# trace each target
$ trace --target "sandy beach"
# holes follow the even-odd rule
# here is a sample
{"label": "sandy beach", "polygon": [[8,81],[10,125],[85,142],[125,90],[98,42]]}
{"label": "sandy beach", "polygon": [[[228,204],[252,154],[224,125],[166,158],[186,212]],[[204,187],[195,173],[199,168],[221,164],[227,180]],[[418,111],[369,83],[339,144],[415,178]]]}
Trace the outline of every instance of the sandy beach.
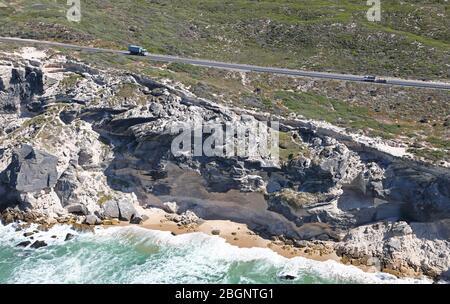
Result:
{"label": "sandy beach", "polygon": [[287,258],[299,256],[319,261],[334,260],[338,262],[342,262],[340,257],[337,256],[334,251],[323,246],[299,248],[286,244],[281,241],[274,241],[265,239],[259,236],[249,229],[247,225],[226,220],[204,220],[201,224],[188,226],[180,225],[166,218],[167,213],[163,209],[152,208],[148,209],[140,209],[141,215],[146,215],[149,219],[145,220],[140,226],[148,229],[164,231],[169,231],[176,235],[197,232],[201,232],[210,235],[216,235],[223,238],[232,245],[242,248],[251,248],[255,247],[262,248],[268,248]]}

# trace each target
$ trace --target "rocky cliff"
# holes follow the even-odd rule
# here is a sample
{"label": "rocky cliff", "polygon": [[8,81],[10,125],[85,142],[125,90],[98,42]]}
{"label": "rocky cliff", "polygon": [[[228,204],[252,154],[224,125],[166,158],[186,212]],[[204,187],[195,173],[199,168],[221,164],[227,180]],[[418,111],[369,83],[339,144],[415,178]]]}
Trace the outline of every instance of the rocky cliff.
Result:
{"label": "rocky cliff", "polygon": [[203,219],[227,219],[244,223],[262,236],[279,238],[299,246],[309,242],[321,242],[334,249],[346,262],[371,266],[400,275],[428,275],[436,278],[448,276],[450,261],[449,225],[450,211],[450,170],[417,162],[404,156],[404,150],[386,145],[383,141],[347,133],[339,128],[319,122],[302,120],[295,117],[269,117],[280,122],[280,149],[293,152],[279,163],[273,163],[267,156],[258,154],[251,157],[172,155],[171,148],[176,128],[182,123],[203,121],[244,126],[269,118],[268,114],[226,107],[197,97],[187,90],[140,76],[115,70],[101,70],[59,55],[25,49],[25,54],[0,54],[0,204],[4,220],[27,219],[24,214],[36,214],[53,222],[83,222],[93,225],[119,220],[139,223],[143,220],[136,206],[166,208],[168,202],[176,202],[176,213],[193,212]]}

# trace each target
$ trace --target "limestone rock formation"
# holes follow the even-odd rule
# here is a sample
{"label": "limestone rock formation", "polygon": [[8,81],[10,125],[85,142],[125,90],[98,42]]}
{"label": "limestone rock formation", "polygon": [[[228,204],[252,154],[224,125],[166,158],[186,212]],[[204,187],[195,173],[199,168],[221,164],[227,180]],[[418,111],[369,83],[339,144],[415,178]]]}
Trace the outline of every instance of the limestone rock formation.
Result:
{"label": "limestone rock formation", "polygon": [[[264,237],[280,237],[298,245],[304,240],[333,242],[338,253],[345,259],[367,264],[378,264],[380,269],[398,274],[444,276],[450,267],[448,237],[450,210],[450,170],[415,161],[390,153],[383,140],[358,137],[324,123],[229,107],[199,98],[185,89],[142,76],[114,70],[100,70],[80,62],[59,55],[44,57],[37,63],[18,57],[0,61],[0,210],[7,222],[15,220],[40,221],[42,217],[63,221],[67,219],[96,226],[100,221],[121,220],[139,224],[144,219],[136,210],[138,205],[165,208],[171,219],[183,224],[194,225],[202,219],[223,219],[244,223]],[[202,122],[233,126],[244,129],[269,118],[280,121],[280,132],[294,134],[304,151],[279,163],[260,152],[248,156],[173,154],[171,148],[183,125],[200,126]],[[255,143],[261,143],[264,138],[258,135]],[[229,140],[237,145],[237,140],[233,135]]]}
{"label": "limestone rock formation", "polygon": [[10,164],[2,174],[2,181],[12,190],[24,193],[27,192],[35,192],[54,187],[58,179],[56,167],[57,158],[51,154],[34,149],[31,145],[22,145],[20,149],[15,150]]}
{"label": "limestone rock formation", "polygon": [[403,273],[412,276],[419,274],[424,274],[433,277],[439,277],[448,281],[448,271],[450,263],[450,223],[448,219],[431,223],[408,223],[403,221],[397,222],[381,222],[359,227],[351,230],[345,237],[341,243],[337,244],[337,253],[345,257],[350,260],[356,260],[364,262],[368,260],[375,261],[378,269],[397,274]]}

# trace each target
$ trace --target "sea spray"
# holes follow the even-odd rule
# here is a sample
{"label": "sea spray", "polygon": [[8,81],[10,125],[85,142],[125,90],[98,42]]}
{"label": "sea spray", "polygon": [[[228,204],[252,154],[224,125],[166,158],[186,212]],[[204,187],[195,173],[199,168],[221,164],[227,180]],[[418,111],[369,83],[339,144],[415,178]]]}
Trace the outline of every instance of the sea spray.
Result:
{"label": "sea spray", "polygon": [[[0,283],[299,283],[430,283],[430,280],[398,279],[392,275],[381,273],[366,273],[356,267],[343,265],[333,261],[319,262],[299,257],[289,259],[281,256],[269,249],[257,248],[239,248],[229,244],[222,238],[201,233],[194,233],[175,236],[168,232],[155,231],[137,227],[129,227],[99,228],[93,233],[80,234],[72,230],[70,226],[58,225],[45,232],[40,232],[33,235],[33,240],[45,240],[48,246],[39,249],[19,248],[15,246],[25,240],[24,231],[16,231],[14,225],[0,226]],[[65,241],[67,233],[77,235],[73,240]],[[295,279],[286,281],[282,278],[287,276]]]}

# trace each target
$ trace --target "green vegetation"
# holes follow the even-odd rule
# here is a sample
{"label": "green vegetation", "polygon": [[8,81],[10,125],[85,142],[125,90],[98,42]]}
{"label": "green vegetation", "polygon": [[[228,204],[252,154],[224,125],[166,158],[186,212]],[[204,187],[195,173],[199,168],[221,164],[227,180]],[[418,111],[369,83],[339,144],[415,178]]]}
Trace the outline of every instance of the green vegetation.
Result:
{"label": "green vegetation", "polygon": [[[441,0],[382,1],[382,23],[368,22],[366,0],[261,0],[257,1],[239,0],[102,0],[82,1],[82,23],[72,23],[66,20],[67,4],[62,0],[19,0],[0,2],[0,35],[52,40],[123,49],[130,43],[141,44],[151,52],[261,65],[279,66],[323,71],[392,76],[420,79],[449,79],[450,31],[449,4]],[[293,112],[311,119],[323,120],[357,132],[418,144],[411,152],[429,159],[450,159],[450,130],[443,122],[450,117],[448,92],[391,87],[317,80],[310,86],[309,80],[261,74],[247,73],[244,78],[239,73],[198,67],[179,63],[149,63],[141,57],[61,51],[101,67],[113,67],[159,79],[165,78],[182,83],[198,96],[231,105],[285,115]],[[124,84],[111,101],[115,104],[125,102],[128,96],[146,98],[132,85]],[[294,157],[297,148],[289,137],[282,152],[284,158]],[[73,75],[62,81],[69,89],[79,80]],[[428,123],[420,123],[423,117]]]}
{"label": "green vegetation", "polygon": [[427,138],[427,142],[428,142],[437,148],[450,150],[450,140],[438,137],[432,136],[431,136]]}
{"label": "green vegetation", "polygon": [[77,74],[72,74],[70,75],[65,77],[61,82],[61,86],[64,88],[69,89],[74,87],[78,82],[78,81],[82,79],[83,77]]}
{"label": "green vegetation", "polygon": [[0,138],[0,141],[5,140],[16,142],[28,143],[37,141],[50,152],[58,148],[58,144],[60,140],[57,135],[64,132],[64,124],[56,118],[59,114],[68,104],[64,104],[56,103],[49,106],[44,113],[40,114],[28,119],[22,123],[20,127]]}
{"label": "green vegetation", "polygon": [[287,161],[299,156],[310,157],[312,156],[306,144],[304,144],[299,138],[294,138],[292,133],[288,132],[280,132],[279,135],[280,157],[281,161]]}
{"label": "green vegetation", "polygon": [[41,114],[35,116],[27,120],[16,130],[9,134],[9,136],[13,136],[25,129],[32,126],[38,131],[45,127],[47,125],[54,127],[58,127],[62,125],[54,118],[68,105],[64,104],[59,104],[55,103],[50,106],[47,111]]}
{"label": "green vegetation", "polygon": [[138,104],[146,104],[147,100],[146,96],[139,90],[139,86],[133,83],[122,83],[116,90],[114,96],[107,101],[111,106],[120,105],[129,102],[134,102]]}
{"label": "green vegetation", "polygon": [[448,159],[449,152],[447,152],[440,150],[434,150],[428,149],[426,148],[422,149],[410,148],[412,149],[408,149],[408,152],[413,154],[419,157],[422,157],[428,160],[435,161],[433,162],[438,162],[442,160],[447,158]]}
{"label": "green vegetation", "polygon": [[166,67],[170,70],[175,72],[188,74],[191,77],[195,79],[200,77],[202,72],[202,68],[197,66],[190,65],[182,63],[171,63]]}
{"label": "green vegetation", "polygon": [[[419,156],[434,160],[450,158],[449,145],[449,128],[443,125],[450,115],[450,103],[448,103],[448,92],[436,90],[427,90],[410,88],[390,87],[360,83],[346,83],[344,88],[341,82],[323,80],[315,82],[313,86],[309,87],[309,80],[304,79],[261,74],[246,73],[245,82],[240,73],[192,66],[181,64],[161,64],[150,63],[139,58],[100,54],[88,54],[82,53],[78,56],[84,61],[103,67],[113,67],[159,79],[169,79],[176,82],[180,82],[189,87],[197,96],[207,98],[219,103],[226,103],[233,106],[266,111],[276,114],[288,115],[291,111],[309,119],[322,120],[348,129],[353,132],[362,132],[368,135],[382,137],[386,139],[400,139],[411,144],[418,142],[435,149],[425,153],[420,149],[414,149],[413,153]],[[280,150],[282,158],[286,161],[293,152],[289,148]],[[419,123],[422,117],[429,117],[429,123]],[[307,85],[307,90],[299,91],[298,87]]]}
{"label": "green vegetation", "polygon": [[113,199],[112,195],[106,194],[102,192],[100,193],[99,194],[98,205],[102,206],[103,205],[107,202]]}
{"label": "green vegetation", "polygon": [[[378,23],[367,22],[366,15],[368,8],[365,0],[305,0],[301,1],[287,0],[262,0],[258,1],[236,0],[126,0],[102,0],[82,1],[82,20],[79,24],[70,22],[66,19],[67,1],[41,0],[37,3],[31,0],[4,1],[7,6],[2,8],[0,14],[1,24],[0,35],[63,41],[124,49],[128,43],[142,44],[152,52],[206,58],[226,61],[309,69],[314,70],[420,78],[449,79],[448,63],[450,46],[449,4],[442,0],[382,1],[382,21]],[[172,68],[191,73],[175,63]]]}
{"label": "green vegetation", "polygon": [[369,108],[362,106],[352,105],[343,101],[331,99],[323,96],[307,93],[298,93],[282,91],[277,91],[274,95],[274,100],[280,100],[283,105],[292,111],[302,115],[307,118],[318,120],[323,120],[333,124],[353,129],[371,131],[373,135],[381,136],[385,138],[391,138],[395,135],[401,134],[402,126],[398,124],[389,124],[380,122],[373,118],[374,113],[371,113]]}

